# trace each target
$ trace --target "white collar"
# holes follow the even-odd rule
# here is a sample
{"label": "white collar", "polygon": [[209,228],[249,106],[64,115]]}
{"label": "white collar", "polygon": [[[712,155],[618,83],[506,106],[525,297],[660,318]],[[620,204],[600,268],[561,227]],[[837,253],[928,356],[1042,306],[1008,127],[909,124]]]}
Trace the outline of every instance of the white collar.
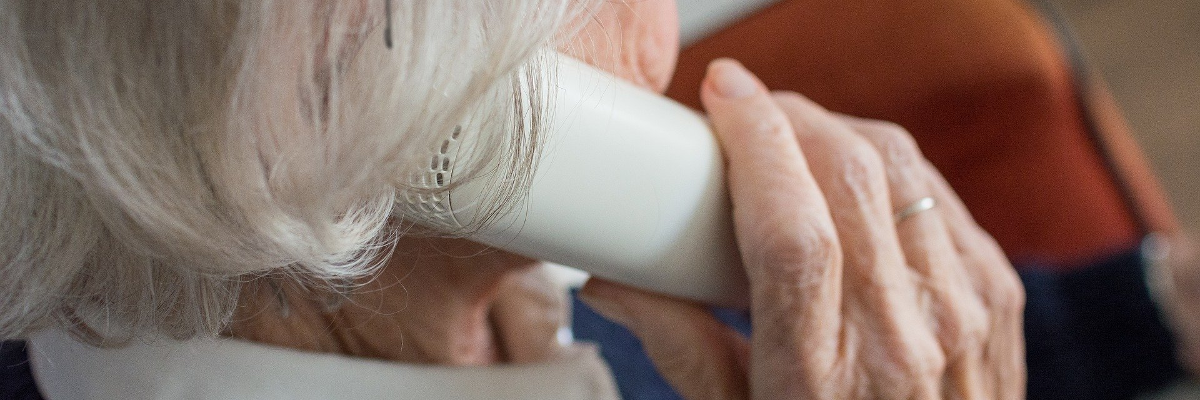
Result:
{"label": "white collar", "polygon": [[408,365],[328,354],[309,353],[226,339],[170,341],[133,345],[118,349],[99,349],[79,343],[60,331],[46,331],[31,338],[28,349],[33,371],[43,395],[50,400],[70,399],[405,399],[617,399],[618,395],[610,373],[592,345],[575,344],[568,348],[562,359],[538,364],[464,368]]}
{"label": "white collar", "polygon": [[[41,332],[29,340],[28,353],[41,394],[48,399],[314,399],[552,399],[615,399],[619,397],[610,373],[594,346],[576,343],[567,348],[562,359],[538,364],[464,368],[409,365],[336,355],[303,352],[226,339],[154,342],[115,349],[99,349],[79,343],[60,331]],[[690,44],[781,0],[678,0],[683,46]]]}

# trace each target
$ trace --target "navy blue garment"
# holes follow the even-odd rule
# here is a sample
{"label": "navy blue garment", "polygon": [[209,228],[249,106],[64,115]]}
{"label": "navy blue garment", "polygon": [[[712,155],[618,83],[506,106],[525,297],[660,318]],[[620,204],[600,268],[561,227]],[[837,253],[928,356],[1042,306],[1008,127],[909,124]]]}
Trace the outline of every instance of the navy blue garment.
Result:
{"label": "navy blue garment", "polygon": [[[623,399],[659,399],[666,400],[683,398],[672,389],[658,373],[641,346],[640,341],[624,328],[602,317],[580,300],[576,291],[572,291],[572,328],[577,340],[595,342],[600,346],[600,352],[612,371]],[[749,317],[743,312],[721,309],[717,309],[713,311],[717,318],[744,335],[748,335],[750,327]]]}
{"label": "navy blue garment", "polygon": [[[1173,352],[1173,342],[1144,285],[1143,260],[1138,252],[1133,251],[1115,256],[1084,269],[1064,274],[1041,272],[1036,268],[1025,268],[1021,275],[1027,294],[1025,329],[1029,377],[1028,394],[1030,399],[1070,400],[1075,399],[1128,399],[1177,379],[1182,373]],[[601,347],[601,354],[609,364],[624,399],[681,399],[657,373],[635,337],[626,330],[600,317],[573,294],[573,328],[577,339],[597,342]],[[0,342],[0,400],[40,400],[30,369],[23,342]],[[717,317],[744,334],[750,329],[746,314],[728,310],[715,310]]]}
{"label": "navy blue garment", "polygon": [[1175,356],[1173,339],[1145,286],[1144,260],[1140,252],[1132,251],[1108,259],[1083,269],[1063,274],[1029,272],[1021,274],[1027,291],[1025,323],[1030,399],[1130,399],[1139,394],[1160,388],[1184,374]]}
{"label": "navy blue garment", "polygon": [[[1125,399],[1159,388],[1183,375],[1174,353],[1173,341],[1148,293],[1144,282],[1143,259],[1139,251],[1128,251],[1077,271],[1064,274],[1046,272],[1035,267],[1022,268],[1021,278],[1026,288],[1025,332],[1028,368],[1028,398],[1033,400],[1048,399],[1062,400]],[[628,331],[604,319],[575,298],[573,321],[576,339],[600,343],[602,355],[610,365],[624,400],[680,398],[657,373],[635,337]],[[718,317],[744,333],[749,328],[747,316],[725,310],[716,312]]]}
{"label": "navy blue garment", "polygon": [[25,343],[20,341],[2,341],[0,345],[0,399],[7,400],[41,400],[42,398],[37,388],[29,365]]}

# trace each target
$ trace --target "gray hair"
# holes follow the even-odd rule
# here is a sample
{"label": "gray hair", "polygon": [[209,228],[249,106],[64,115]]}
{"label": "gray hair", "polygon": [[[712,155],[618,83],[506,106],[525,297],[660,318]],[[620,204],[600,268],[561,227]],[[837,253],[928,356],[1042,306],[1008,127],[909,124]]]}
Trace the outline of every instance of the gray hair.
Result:
{"label": "gray hair", "polygon": [[[479,130],[506,131],[509,135],[495,135],[496,163],[528,164],[533,157],[541,108],[537,79],[552,53],[546,51],[577,8],[567,0],[397,0],[392,6],[394,49],[383,45],[384,0],[342,1],[0,0],[0,271],[0,338],[23,337],[48,326],[64,329],[93,344],[116,344],[148,333],[181,338],[215,333],[227,322],[245,274],[279,269],[321,281],[349,280],[372,272],[395,234],[395,196],[407,187],[410,172],[429,162],[424,154],[460,121],[470,117]],[[518,173],[504,180],[508,193],[518,196],[524,183]]]}

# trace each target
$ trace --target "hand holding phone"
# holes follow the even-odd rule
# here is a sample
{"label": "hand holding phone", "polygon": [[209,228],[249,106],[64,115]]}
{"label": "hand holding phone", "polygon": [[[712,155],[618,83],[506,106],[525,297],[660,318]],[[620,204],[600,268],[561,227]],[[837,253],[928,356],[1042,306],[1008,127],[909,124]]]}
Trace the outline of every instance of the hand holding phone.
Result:
{"label": "hand holding phone", "polygon": [[[721,152],[706,119],[689,108],[567,56],[561,56],[548,97],[553,100],[552,128],[544,139],[542,159],[538,162],[527,198],[515,208],[470,235],[471,239],[511,252],[584,270],[594,275],[652,291],[723,306],[746,306],[746,282],[733,236]],[[487,183],[482,180],[455,187],[434,206],[424,208],[425,224],[438,230],[469,226],[478,216],[478,206],[489,195]],[[439,182],[449,185],[454,178],[456,149],[470,145],[471,136],[449,137],[443,160],[430,171]]]}

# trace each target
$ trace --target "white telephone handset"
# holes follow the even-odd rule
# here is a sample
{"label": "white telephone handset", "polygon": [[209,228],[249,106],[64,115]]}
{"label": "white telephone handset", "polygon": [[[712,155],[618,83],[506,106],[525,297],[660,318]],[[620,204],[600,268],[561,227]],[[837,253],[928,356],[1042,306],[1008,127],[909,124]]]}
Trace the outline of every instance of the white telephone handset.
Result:
{"label": "white telephone handset", "polygon": [[[524,203],[468,237],[480,242],[515,253],[584,270],[594,275],[653,291],[718,305],[745,306],[748,300],[746,280],[734,240],[721,154],[710,127],[704,117],[680,104],[569,57],[561,56],[552,95],[554,103],[553,126],[544,139],[543,153]],[[441,212],[438,223],[471,221],[475,216],[470,206],[487,195],[486,186],[469,181],[451,191],[435,205],[422,207]],[[439,179],[453,179],[453,163],[445,160],[440,168],[450,170]]]}

